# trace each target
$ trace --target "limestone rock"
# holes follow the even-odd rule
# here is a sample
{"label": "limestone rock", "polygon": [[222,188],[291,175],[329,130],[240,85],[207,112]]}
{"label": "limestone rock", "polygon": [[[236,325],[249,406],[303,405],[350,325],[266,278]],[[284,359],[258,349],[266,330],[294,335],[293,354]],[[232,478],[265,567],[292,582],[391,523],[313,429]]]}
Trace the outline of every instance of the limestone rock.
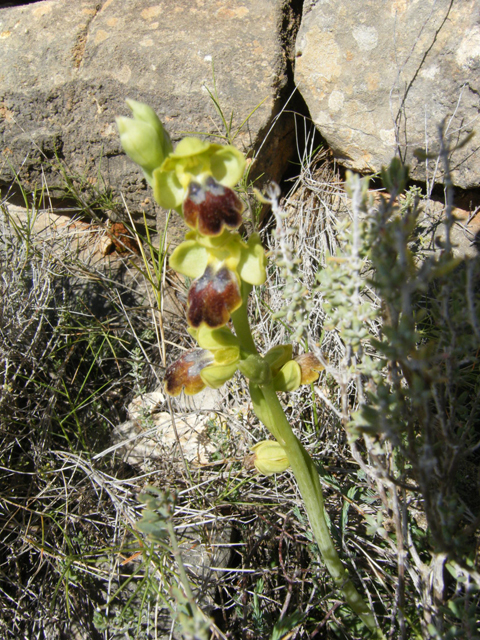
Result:
{"label": "limestone rock", "polygon": [[[177,445],[177,439],[170,414],[166,412],[161,412],[143,420],[129,420],[117,426],[114,433],[114,442],[121,447],[116,447],[122,455],[122,459],[132,465],[138,465],[146,471],[150,470],[167,456],[171,456]],[[175,418],[175,426],[184,457],[188,462],[199,465],[208,464],[209,456],[216,451],[206,435],[206,417],[200,420],[196,415],[189,415]],[[177,450],[177,457],[181,459]]]}
{"label": "limestone rock", "polygon": [[[176,142],[187,133],[224,134],[223,125],[206,88],[214,90],[213,65],[218,96],[228,122],[233,111],[233,133],[252,114],[235,139],[235,144],[244,151],[259,148],[284,100],[281,94],[287,82],[287,55],[279,35],[280,24],[290,21],[286,0],[178,0],[174,2],[145,0],[82,0],[76,2],[45,0],[39,3],[0,9],[0,131],[3,141],[0,169],[0,183],[11,180],[11,166],[18,170],[27,187],[40,183],[44,171],[49,186],[60,182],[58,174],[48,168],[48,162],[56,163],[56,155],[76,174],[100,188],[102,184],[97,181],[99,168],[107,183],[124,194],[133,214],[154,215],[155,205],[141,173],[122,152],[114,120],[116,115],[130,115],[124,100],[129,97],[146,102],[156,110]],[[262,149],[257,165],[256,175],[267,169],[272,178],[279,179],[288,162],[293,132],[293,120],[278,123]]]}
{"label": "limestone rock", "polygon": [[[453,145],[480,126],[480,0],[456,2],[449,0],[393,0],[387,3],[368,0],[307,0],[296,44],[295,80],[310,110],[314,122],[333,150],[340,163],[360,172],[375,172],[388,163],[397,148],[410,166],[414,178],[443,180],[442,169],[431,159],[428,165],[415,159],[412,152],[417,148],[427,146],[431,153],[439,150],[437,126],[446,118],[446,131]],[[451,165],[454,184],[464,188],[480,186],[480,137],[478,136],[463,148],[453,152]]]}
{"label": "limestone rock", "polygon": [[[113,448],[119,451],[126,462],[133,465],[139,465],[145,470],[176,451],[178,456],[178,444],[182,447],[183,456],[190,463],[198,465],[208,464],[212,455],[216,452],[216,447],[207,434],[209,420],[217,420],[215,410],[221,406],[221,395],[219,391],[207,389],[193,397],[176,399],[174,403],[177,410],[174,415],[174,424],[170,412],[158,411],[165,401],[163,387],[156,390],[134,398],[127,408],[129,420],[115,428],[113,439],[115,443]],[[183,405],[186,411],[181,410]]]}

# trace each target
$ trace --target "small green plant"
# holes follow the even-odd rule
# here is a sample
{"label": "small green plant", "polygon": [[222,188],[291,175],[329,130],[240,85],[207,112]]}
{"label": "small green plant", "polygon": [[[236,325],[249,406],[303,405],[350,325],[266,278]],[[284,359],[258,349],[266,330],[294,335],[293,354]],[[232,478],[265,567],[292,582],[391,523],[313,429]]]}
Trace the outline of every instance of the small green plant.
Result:
{"label": "small green plant", "polygon": [[[380,635],[374,616],[349,577],[335,549],[325,517],[321,484],[317,470],[311,458],[292,430],[278,397],[278,392],[291,392],[317,379],[322,365],[311,353],[294,360],[292,344],[278,345],[262,355],[258,352],[251,333],[247,311],[249,295],[253,286],[263,284],[266,279],[266,258],[258,234],[254,233],[246,242],[237,231],[242,223],[243,204],[233,190],[244,174],[245,160],[236,147],[207,143],[195,138],[184,138],[174,150],[156,114],[146,105],[128,100],[134,118],[117,118],[122,145],[129,156],[141,166],[159,204],[179,212],[189,228],[185,241],[176,248],[170,257],[170,267],[193,280],[188,293],[187,318],[190,332],[200,347],[188,351],[167,369],[165,388],[169,395],[196,394],[207,386],[215,389],[224,384],[238,370],[248,379],[252,402],[256,414],[273,436],[277,444],[260,447],[256,453],[260,459],[257,468],[267,473],[275,473],[289,465],[297,480],[315,538],[327,567],[338,589],[342,591],[348,604],[372,633]],[[290,284],[294,301],[293,315],[286,318],[303,328],[303,293],[292,280]],[[291,272],[294,268],[294,260],[285,254],[283,267]],[[273,190],[268,196],[275,209],[277,196]],[[227,325],[231,319],[235,334]]]}
{"label": "small green plant", "polygon": [[163,492],[154,487],[149,487],[147,491],[139,496],[139,500],[146,505],[141,520],[137,523],[137,528],[148,536],[153,543],[152,548],[148,550],[149,556],[155,558],[157,554],[155,547],[162,546],[167,552],[172,551],[178,571],[180,588],[171,588],[171,594],[176,603],[176,612],[177,620],[182,630],[182,634],[185,640],[208,640],[209,636],[210,622],[197,605],[187,576],[173,523],[173,516],[175,505],[175,496],[167,490]]}

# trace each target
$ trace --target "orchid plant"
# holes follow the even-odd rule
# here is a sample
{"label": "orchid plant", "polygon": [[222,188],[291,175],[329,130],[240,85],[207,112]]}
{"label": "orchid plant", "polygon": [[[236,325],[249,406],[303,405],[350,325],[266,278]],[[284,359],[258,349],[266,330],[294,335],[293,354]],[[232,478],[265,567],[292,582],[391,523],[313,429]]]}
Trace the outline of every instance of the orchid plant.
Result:
{"label": "orchid plant", "polygon": [[242,222],[243,203],[234,190],[245,170],[245,158],[234,146],[205,142],[193,137],[185,137],[174,148],[158,117],[149,106],[133,100],[126,100],[134,118],[118,117],[117,122],[122,145],[127,155],[141,167],[159,205],[179,212],[189,230],[184,240],[171,254],[169,264],[176,271],[192,280],[187,299],[187,318],[189,334],[196,340],[198,347],[187,351],[166,370],[165,391],[172,396],[197,394],[206,387],[219,388],[239,370],[248,380],[254,412],[275,439],[257,443],[253,449],[254,464],[259,472],[268,475],[282,472],[290,467],[297,481],[314,535],[328,570],[349,605],[374,635],[381,637],[373,614],[351,580],[334,547],[324,513],[324,501],[319,477],[315,464],[291,428],[278,397],[278,392],[291,392],[318,379],[322,363],[310,352],[293,359],[292,344],[276,346],[263,354],[259,354],[253,339],[247,314],[248,298],[253,286],[262,285],[266,279],[266,255],[257,232],[245,240],[239,232]]}

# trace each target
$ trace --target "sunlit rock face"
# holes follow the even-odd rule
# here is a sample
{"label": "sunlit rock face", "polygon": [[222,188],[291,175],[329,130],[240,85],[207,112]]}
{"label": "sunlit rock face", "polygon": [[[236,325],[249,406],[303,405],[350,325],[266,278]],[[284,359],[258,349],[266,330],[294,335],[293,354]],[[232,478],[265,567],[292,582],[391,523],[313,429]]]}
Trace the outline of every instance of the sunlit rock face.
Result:
{"label": "sunlit rock face", "polygon": [[[51,167],[56,151],[73,173],[94,182],[101,173],[122,206],[121,193],[134,217],[143,220],[142,211],[149,217],[158,216],[159,230],[165,228],[166,212],[156,207],[141,170],[126,158],[121,149],[114,117],[131,115],[125,103],[126,98],[144,101],[155,110],[176,144],[188,131],[211,134],[225,133],[223,124],[206,89],[218,87],[220,103],[231,123],[236,146],[243,151],[261,148],[252,171],[252,179],[262,174],[278,181],[288,166],[295,143],[295,124],[292,112],[277,117],[283,104],[279,93],[286,86],[288,61],[279,31],[293,32],[299,14],[290,15],[283,0],[245,0],[233,3],[229,0],[154,2],[150,0],[131,0],[125,2],[89,0],[75,1],[48,0],[29,4],[0,8],[1,36],[0,59],[2,90],[0,128],[3,144],[0,152],[7,160],[0,164],[0,182],[11,183],[13,176],[10,166],[21,173],[22,183],[30,188],[36,184],[59,185],[60,180]],[[169,240],[174,243],[183,233],[183,222],[173,216],[169,224]]]}
{"label": "sunlit rock face", "polygon": [[[305,0],[302,23],[296,41],[295,81],[307,104],[313,120],[341,164],[359,172],[376,172],[387,165],[396,152],[411,166],[413,177],[422,180],[435,174],[435,181],[443,181],[442,166],[436,167],[434,160],[428,162],[417,160],[413,154],[415,149],[428,147],[428,152],[439,152],[438,127],[443,120],[453,143],[459,142],[474,129],[478,129],[478,115],[480,107],[480,0],[466,0],[453,3],[449,0],[393,0],[389,2],[366,2],[362,0]],[[451,170],[454,184],[465,188],[480,186],[480,143],[477,137],[452,154]]]}

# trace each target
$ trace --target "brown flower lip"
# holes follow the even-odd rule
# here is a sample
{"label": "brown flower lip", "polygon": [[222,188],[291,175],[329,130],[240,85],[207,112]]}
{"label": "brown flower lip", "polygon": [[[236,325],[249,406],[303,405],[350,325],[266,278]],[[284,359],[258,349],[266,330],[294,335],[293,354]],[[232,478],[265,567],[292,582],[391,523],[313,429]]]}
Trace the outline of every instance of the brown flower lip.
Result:
{"label": "brown flower lip", "polygon": [[165,376],[165,387],[166,393],[172,396],[178,396],[184,388],[186,395],[194,395],[203,390],[206,386],[200,375],[202,369],[213,363],[213,356],[208,350],[200,349],[192,349],[187,351],[177,360],[167,368]]}
{"label": "brown flower lip", "polygon": [[187,321],[191,327],[198,328],[203,323],[212,328],[217,328],[226,324],[230,318],[230,314],[241,306],[242,300],[237,276],[225,266],[221,266],[216,271],[212,265],[208,265],[203,275],[193,281],[189,291],[187,302]]}
{"label": "brown flower lip", "polygon": [[187,194],[183,203],[183,213],[186,224],[193,229],[197,229],[202,235],[217,236],[221,234],[224,228],[235,229],[241,225],[243,204],[233,190],[218,183],[210,175],[204,185],[194,181],[190,182]]}

